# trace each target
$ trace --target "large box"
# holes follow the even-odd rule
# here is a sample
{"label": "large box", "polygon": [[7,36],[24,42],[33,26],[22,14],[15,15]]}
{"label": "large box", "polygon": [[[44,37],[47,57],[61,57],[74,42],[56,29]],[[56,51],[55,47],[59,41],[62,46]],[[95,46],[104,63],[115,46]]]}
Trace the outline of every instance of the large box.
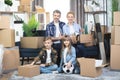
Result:
{"label": "large box", "polygon": [[18,68],[19,65],[20,67],[20,62],[19,49],[18,47],[14,47],[10,48],[4,48],[3,62],[3,70],[4,72],[14,70]]}
{"label": "large box", "polygon": [[111,45],[111,51],[110,56],[111,54],[110,59],[110,68],[114,70],[120,70],[120,51],[119,53],[120,49],[120,45]]}
{"label": "large box", "polygon": [[9,16],[4,15],[0,16],[0,29],[3,29],[10,28],[10,16]]}
{"label": "large box", "polygon": [[93,36],[90,34],[81,34],[79,39],[80,43],[86,43],[93,42]]}
{"label": "large box", "polygon": [[39,48],[43,47],[43,43],[44,37],[22,37],[21,40],[21,47],[24,48]]}
{"label": "large box", "polygon": [[120,34],[119,36],[120,32],[120,26],[112,26],[111,41],[111,43],[114,44],[120,44],[120,36],[119,38]]}
{"label": "large box", "polygon": [[19,66],[18,69],[18,74],[19,76],[30,77],[36,76],[40,74],[40,72],[39,65],[22,65],[24,66]]}
{"label": "large box", "polygon": [[113,24],[114,26],[118,26],[119,25],[120,27],[120,11],[115,11],[113,14]]}
{"label": "large box", "polygon": [[3,29],[5,30],[0,30],[0,44],[1,44],[5,47],[14,47],[15,45],[15,30],[11,29]]}
{"label": "large box", "polygon": [[104,66],[100,65],[102,64],[100,59],[100,63],[101,64],[96,66],[96,64],[99,64],[96,62],[99,62],[94,59],[88,58],[77,58],[78,61],[80,65],[80,74],[83,76],[92,77],[96,77],[100,75],[101,75],[102,71],[102,67]]}

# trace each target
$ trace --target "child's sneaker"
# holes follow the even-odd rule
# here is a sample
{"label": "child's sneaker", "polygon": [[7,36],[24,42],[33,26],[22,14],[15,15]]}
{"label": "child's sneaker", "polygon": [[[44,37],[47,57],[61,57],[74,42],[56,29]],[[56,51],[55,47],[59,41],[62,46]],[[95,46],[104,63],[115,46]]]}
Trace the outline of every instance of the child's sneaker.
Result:
{"label": "child's sneaker", "polygon": [[52,71],[52,74],[58,74],[60,72],[56,71]]}

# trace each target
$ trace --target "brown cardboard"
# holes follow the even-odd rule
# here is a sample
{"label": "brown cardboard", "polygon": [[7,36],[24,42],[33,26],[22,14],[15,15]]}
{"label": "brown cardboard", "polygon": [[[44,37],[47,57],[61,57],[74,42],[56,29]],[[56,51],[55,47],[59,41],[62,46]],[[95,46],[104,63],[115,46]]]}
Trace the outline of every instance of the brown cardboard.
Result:
{"label": "brown cardboard", "polygon": [[95,67],[95,59],[87,58],[77,58],[78,61],[80,65],[80,75],[90,77],[95,77],[100,76],[102,72],[102,68],[100,67]]}
{"label": "brown cardboard", "polygon": [[24,66],[19,66],[18,69],[18,74],[19,76],[30,77],[36,76],[40,74],[39,65],[22,65]]}
{"label": "brown cardboard", "polygon": [[119,38],[120,34],[119,36],[120,32],[120,26],[112,26],[111,41],[111,44],[120,44],[120,36]]}
{"label": "brown cardboard", "polygon": [[0,29],[5,29],[10,28],[10,16],[3,15],[1,16],[0,14]]}
{"label": "brown cardboard", "polygon": [[14,47],[15,45],[15,30],[11,29],[3,29],[5,30],[0,30],[0,44],[1,44],[5,47]]}
{"label": "brown cardboard", "polygon": [[28,5],[22,5],[18,6],[18,11],[22,12],[26,11],[24,12],[31,12],[32,11],[32,7]]}
{"label": "brown cardboard", "polygon": [[20,5],[32,5],[32,1],[34,0],[20,0]]}
{"label": "brown cardboard", "polygon": [[80,37],[80,43],[86,43],[93,42],[93,38],[91,34],[81,34]]}
{"label": "brown cardboard", "polygon": [[11,48],[4,48],[3,62],[3,71],[7,71],[17,69],[20,64],[20,59],[19,52],[19,48],[17,47],[13,47]]}
{"label": "brown cardboard", "polygon": [[120,26],[120,11],[115,11],[113,14],[113,25],[116,26]]}
{"label": "brown cardboard", "polygon": [[116,70],[120,70],[120,51],[119,53],[120,49],[120,45],[111,45],[111,51],[110,56],[111,54],[110,59],[110,68]]}
{"label": "brown cardboard", "polygon": [[22,37],[21,40],[21,47],[24,48],[39,48],[43,47],[43,41],[44,37]]}

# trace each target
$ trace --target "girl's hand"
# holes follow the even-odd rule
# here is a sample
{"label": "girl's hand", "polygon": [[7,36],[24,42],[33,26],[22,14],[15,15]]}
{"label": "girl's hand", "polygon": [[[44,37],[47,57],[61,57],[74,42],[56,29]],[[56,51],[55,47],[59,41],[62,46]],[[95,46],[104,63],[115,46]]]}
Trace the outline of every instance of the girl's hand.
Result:
{"label": "girl's hand", "polygon": [[71,62],[68,62],[67,64],[67,68],[70,68],[71,66]]}

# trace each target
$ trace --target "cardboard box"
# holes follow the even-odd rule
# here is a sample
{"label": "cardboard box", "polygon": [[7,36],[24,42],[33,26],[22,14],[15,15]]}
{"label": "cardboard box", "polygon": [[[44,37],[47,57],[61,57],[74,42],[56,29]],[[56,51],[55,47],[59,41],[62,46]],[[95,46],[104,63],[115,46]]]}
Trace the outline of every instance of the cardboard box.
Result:
{"label": "cardboard box", "polygon": [[112,26],[111,41],[111,43],[114,44],[120,44],[120,36],[119,38],[120,34],[119,36],[120,32],[120,26]]}
{"label": "cardboard box", "polygon": [[116,26],[120,26],[120,11],[115,11],[113,14],[113,25]]}
{"label": "cardboard box", "polygon": [[93,36],[90,34],[81,34],[80,36],[80,40],[79,38],[80,43],[86,43],[93,42]]}
{"label": "cardboard box", "polygon": [[5,29],[10,28],[10,16],[3,15],[1,16],[0,14],[0,29]]}
{"label": "cardboard box", "polygon": [[111,51],[110,56],[111,54],[110,59],[110,68],[114,70],[120,70],[120,51],[119,53],[120,49],[120,45],[111,45]]}
{"label": "cardboard box", "polygon": [[13,47],[11,48],[4,48],[3,62],[3,70],[4,72],[17,69],[20,64],[20,59],[19,52],[19,48],[17,47]]}
{"label": "cardboard box", "polygon": [[11,29],[3,29],[5,30],[0,30],[0,44],[1,44],[5,47],[14,47],[15,45],[15,30]]}
{"label": "cardboard box", "polygon": [[36,76],[40,74],[40,72],[39,65],[22,65],[24,66],[19,66],[18,69],[18,74],[19,76],[30,77]]}
{"label": "cardboard box", "polygon": [[71,40],[73,44],[76,44],[77,42],[76,36],[74,35],[75,36],[70,36]]}
{"label": "cardboard box", "polygon": [[43,47],[43,43],[44,37],[22,37],[21,40],[21,47],[24,48],[39,48]]}
{"label": "cardboard box", "polygon": [[32,5],[32,1],[34,0],[20,0],[20,5]]}
{"label": "cardboard box", "polygon": [[95,77],[100,76],[102,72],[102,67],[103,67],[100,63],[97,67],[96,64],[96,60],[91,58],[77,58],[78,61],[80,65],[80,74],[83,76],[91,77]]}
{"label": "cardboard box", "polygon": [[18,11],[23,12],[32,12],[32,7],[29,5],[21,5],[19,6],[18,7]]}

